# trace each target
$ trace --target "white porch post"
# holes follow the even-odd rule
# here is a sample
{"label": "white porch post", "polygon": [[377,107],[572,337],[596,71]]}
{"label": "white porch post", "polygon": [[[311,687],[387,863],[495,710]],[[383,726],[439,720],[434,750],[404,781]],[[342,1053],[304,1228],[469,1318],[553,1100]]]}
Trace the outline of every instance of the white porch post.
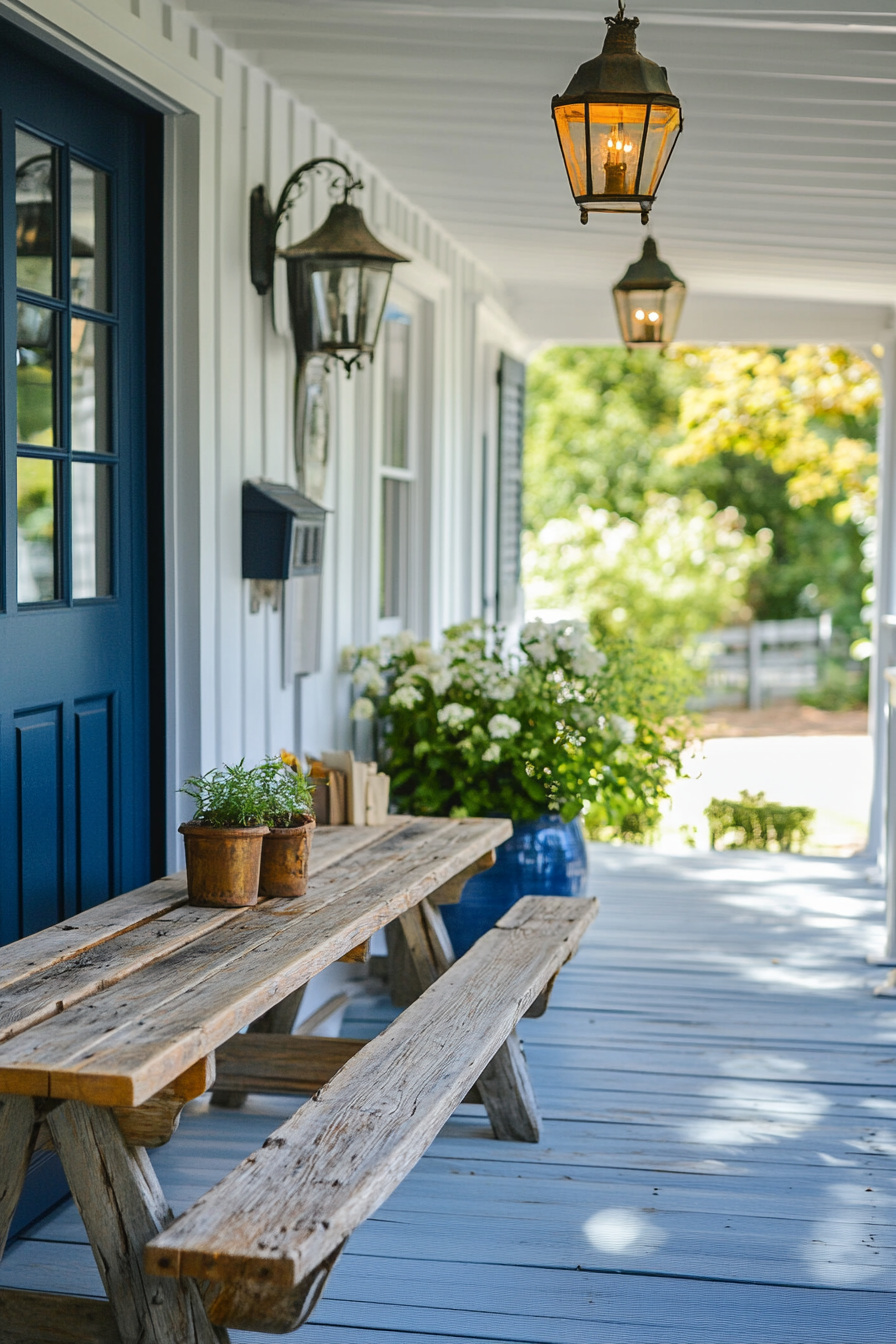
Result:
{"label": "white porch post", "polygon": [[[890,334],[882,362],[883,403],[878,429],[879,488],[874,586],[875,594],[872,638],[874,647],[869,685],[869,728],[874,744],[874,775],[869,832],[868,851],[887,881],[887,929],[892,929],[896,923],[896,872],[893,868],[892,848],[896,838],[896,813],[888,820],[887,792],[891,795],[890,808],[894,806],[892,787],[896,782],[896,762],[889,759],[896,745],[890,746],[891,687],[886,670],[896,662],[896,489],[896,340]],[[883,958],[868,958],[878,963],[896,961],[896,948],[890,947],[890,938]],[[894,775],[888,790],[888,777]]]}

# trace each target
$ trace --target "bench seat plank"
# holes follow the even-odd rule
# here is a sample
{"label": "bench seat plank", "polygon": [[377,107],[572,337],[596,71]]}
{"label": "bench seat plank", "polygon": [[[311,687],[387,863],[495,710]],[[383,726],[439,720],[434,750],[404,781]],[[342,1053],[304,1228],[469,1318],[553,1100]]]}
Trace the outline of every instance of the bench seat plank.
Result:
{"label": "bench seat plank", "polygon": [[416,1162],[548,981],[573,954],[598,909],[591,898],[526,897],[379,1036],[346,1063],[337,1076],[216,1187],[146,1246],[145,1265],[150,1273],[212,1281],[205,1300],[213,1323],[266,1330],[289,1330],[308,1313],[301,1297],[323,1264],[336,1255],[350,1233],[386,1199]]}
{"label": "bench seat plank", "polygon": [[425,819],[416,819],[311,880],[306,898],[268,901],[237,915],[176,951],[0,1045],[0,1091],[47,1097],[75,1099],[101,1105],[137,1106],[299,986],[463,869],[479,854],[508,838],[510,823],[502,819]]}

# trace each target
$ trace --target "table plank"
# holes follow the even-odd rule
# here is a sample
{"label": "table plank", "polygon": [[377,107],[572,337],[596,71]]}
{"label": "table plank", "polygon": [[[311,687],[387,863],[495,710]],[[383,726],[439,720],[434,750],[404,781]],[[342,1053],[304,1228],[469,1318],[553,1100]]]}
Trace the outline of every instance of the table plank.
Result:
{"label": "table plank", "polygon": [[338,958],[509,836],[512,827],[507,820],[418,818],[311,879],[306,898],[270,901],[246,911],[126,978],[0,1045],[0,1091],[83,1100],[101,1105],[139,1105],[191,1065]]}
{"label": "table plank", "polygon": [[[27,979],[44,974],[63,962],[78,957],[107,942],[164,916],[187,902],[186,873],[181,870],[110,900],[5,947],[0,968],[0,992]],[[384,825],[372,827],[337,826],[316,828],[310,855],[310,874],[314,876],[355,853],[406,827],[414,819],[399,815],[389,817]],[[241,909],[213,912],[227,919],[240,917]]]}

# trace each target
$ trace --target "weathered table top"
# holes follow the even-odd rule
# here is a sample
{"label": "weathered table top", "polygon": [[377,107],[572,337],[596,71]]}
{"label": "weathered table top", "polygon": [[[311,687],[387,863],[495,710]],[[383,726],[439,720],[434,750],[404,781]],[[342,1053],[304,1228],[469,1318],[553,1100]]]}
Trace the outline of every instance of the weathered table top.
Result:
{"label": "weathered table top", "polygon": [[384,827],[321,827],[314,836],[307,896],[294,899],[271,899],[249,909],[207,909],[187,906],[185,873],[158,880],[3,949],[0,959],[0,1092],[83,1101],[102,1106],[138,1106],[286,996],[508,838],[512,825],[505,819],[390,818]]}

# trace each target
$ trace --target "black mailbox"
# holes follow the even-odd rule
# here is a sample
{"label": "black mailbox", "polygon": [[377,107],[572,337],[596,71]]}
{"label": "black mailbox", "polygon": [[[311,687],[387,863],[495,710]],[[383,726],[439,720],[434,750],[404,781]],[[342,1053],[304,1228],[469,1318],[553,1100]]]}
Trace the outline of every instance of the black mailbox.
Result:
{"label": "black mailbox", "polygon": [[242,501],[242,574],[247,579],[283,580],[317,575],[321,573],[326,510],[290,486],[260,480],[244,481]]}

